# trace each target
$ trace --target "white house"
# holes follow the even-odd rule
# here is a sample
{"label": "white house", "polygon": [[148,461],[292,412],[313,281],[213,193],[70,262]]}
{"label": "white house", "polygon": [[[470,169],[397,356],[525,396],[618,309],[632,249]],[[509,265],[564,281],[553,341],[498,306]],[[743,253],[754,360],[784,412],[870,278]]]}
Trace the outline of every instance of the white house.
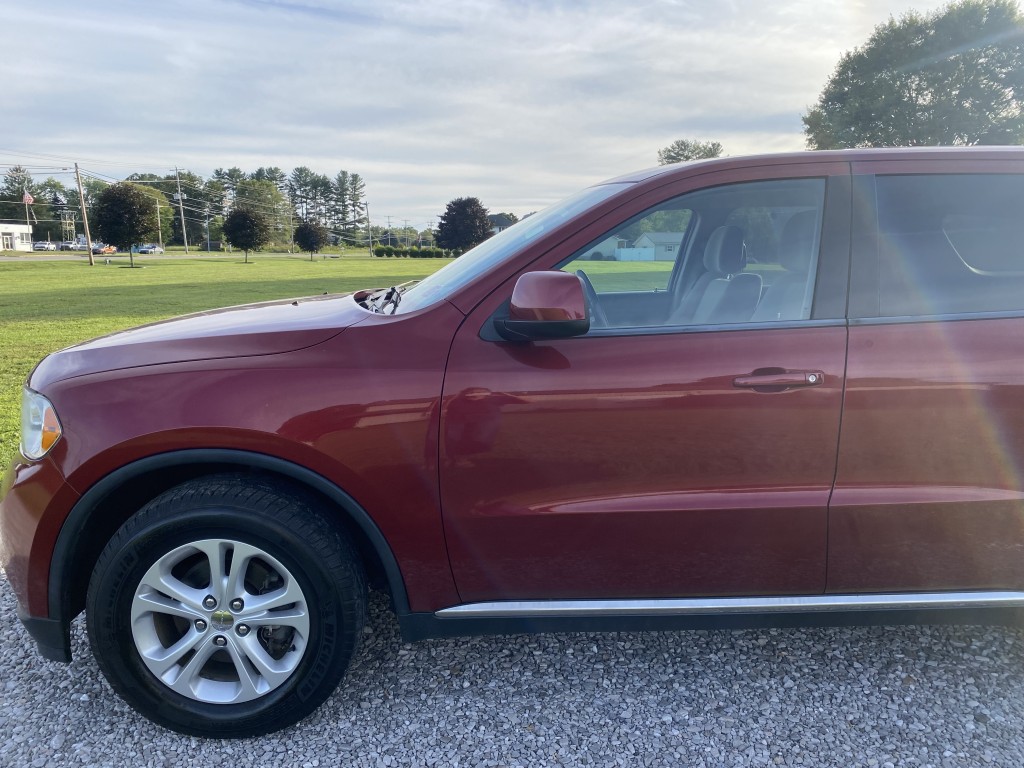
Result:
{"label": "white house", "polygon": [[653,260],[660,261],[674,261],[685,233],[681,232],[649,232],[641,235],[634,243],[633,248],[638,249],[653,250]]}
{"label": "white house", "polygon": [[492,214],[488,215],[489,222],[491,226],[492,233],[496,234],[511,226],[516,223],[516,219],[505,213],[500,213],[498,214]]}
{"label": "white house", "polygon": [[0,250],[5,251],[26,251],[31,252],[33,248],[32,233],[32,229],[30,225],[24,224],[17,224],[5,222],[0,222]]}

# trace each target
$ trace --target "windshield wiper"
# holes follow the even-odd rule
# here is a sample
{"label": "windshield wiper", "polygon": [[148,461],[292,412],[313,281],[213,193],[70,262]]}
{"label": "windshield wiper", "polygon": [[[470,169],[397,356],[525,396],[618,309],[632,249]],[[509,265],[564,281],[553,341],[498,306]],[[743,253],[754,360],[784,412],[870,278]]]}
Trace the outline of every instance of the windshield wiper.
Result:
{"label": "windshield wiper", "polygon": [[419,280],[413,280],[384,289],[382,289],[369,296],[366,300],[366,304],[373,312],[384,314],[395,314],[400,303],[402,296],[407,289],[413,285],[419,282]]}

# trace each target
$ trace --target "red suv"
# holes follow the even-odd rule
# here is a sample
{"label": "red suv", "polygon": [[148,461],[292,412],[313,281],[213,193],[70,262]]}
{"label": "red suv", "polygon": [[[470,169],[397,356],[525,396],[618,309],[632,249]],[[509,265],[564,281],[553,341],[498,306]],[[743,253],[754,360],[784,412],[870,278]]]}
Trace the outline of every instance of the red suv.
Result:
{"label": "red suv", "polygon": [[39,363],[25,387],[21,450],[2,485],[2,562],[18,598],[20,615],[47,658],[69,661],[69,621],[84,608],[94,652],[113,687],[148,717],[170,728],[198,735],[245,736],[291,724],[317,707],[339,681],[362,632],[368,582],[388,592],[406,640],[492,632],[863,622],[1016,620],[1024,596],[1024,149],[833,152],[716,160],[659,168],[600,184],[507,229],[418,284],[207,312],[108,336],[55,353]]}

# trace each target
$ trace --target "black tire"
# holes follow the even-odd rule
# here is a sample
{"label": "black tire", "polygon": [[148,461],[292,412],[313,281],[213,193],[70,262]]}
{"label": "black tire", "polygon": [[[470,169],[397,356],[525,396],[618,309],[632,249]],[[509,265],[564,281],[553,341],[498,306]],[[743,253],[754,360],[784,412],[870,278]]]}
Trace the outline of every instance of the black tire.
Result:
{"label": "black tire", "polygon": [[[358,645],[367,612],[365,576],[355,551],[343,532],[317,509],[315,501],[297,489],[239,475],[222,475],[189,481],[160,495],[127,521],[110,540],[97,561],[87,594],[87,625],[93,653],[111,686],[145,717],[172,730],[195,736],[235,738],[266,734],[300,721],[324,702],[339,683]],[[223,601],[216,612],[195,619],[193,595],[219,590]],[[152,666],[164,664],[161,653],[188,645],[190,649],[159,678]],[[155,576],[174,563],[169,586],[179,592],[152,589]],[[258,602],[289,599],[294,593],[302,600],[260,611]],[[220,563],[223,589],[214,587],[214,559]],[[146,607],[163,600],[184,612]],[[239,597],[228,600],[233,575]],[[240,565],[237,575],[230,565],[237,552]],[[268,659],[283,670],[261,665]],[[226,554],[206,555],[207,550]]]}

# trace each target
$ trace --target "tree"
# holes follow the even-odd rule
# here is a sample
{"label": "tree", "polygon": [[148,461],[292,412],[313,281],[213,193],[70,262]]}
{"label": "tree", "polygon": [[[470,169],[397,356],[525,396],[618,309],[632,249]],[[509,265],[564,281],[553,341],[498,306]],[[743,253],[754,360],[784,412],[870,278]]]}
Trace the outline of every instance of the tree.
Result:
{"label": "tree", "polygon": [[803,118],[808,148],[821,149],[875,146],[1018,144],[1024,140],[1024,19],[1015,0],[960,0],[926,16],[913,11],[877,26],[865,45],[843,55],[816,103]]}
{"label": "tree", "polygon": [[312,261],[315,253],[319,252],[328,242],[328,233],[326,228],[316,220],[309,220],[301,222],[295,229],[294,236],[294,240],[301,250],[306,251],[310,253],[310,260]]}
{"label": "tree", "polygon": [[286,212],[287,201],[275,185],[270,180],[260,180],[246,179],[239,183],[235,190],[235,199],[234,208],[246,207],[256,209],[271,217],[278,215],[282,212]]}
{"label": "tree", "polygon": [[455,250],[466,250],[486,240],[492,233],[487,210],[477,197],[455,198],[447,204],[445,213],[441,216],[435,238],[440,247]]}
{"label": "tree", "polygon": [[[172,173],[165,175],[159,183],[146,185],[158,189],[166,195],[173,207],[174,214],[171,220],[172,240],[178,243],[184,243],[180,212],[184,209],[186,230],[189,243],[197,243],[205,239],[205,212],[208,206],[215,212],[219,212],[219,206],[223,205],[224,189],[222,183],[212,180],[207,184],[202,177],[187,170],[180,170],[178,174]],[[179,177],[184,200],[179,204],[177,197]]]}
{"label": "tree", "polygon": [[316,175],[310,168],[303,166],[294,168],[289,177],[288,186],[289,197],[294,208],[303,219],[308,218]]}
{"label": "tree", "polygon": [[332,198],[330,210],[330,221],[335,228],[342,229],[350,228],[349,221],[353,216],[350,194],[350,174],[344,170],[340,170],[332,183]]}
{"label": "tree", "polygon": [[722,155],[723,147],[719,142],[713,141],[702,142],[697,140],[679,139],[663,149],[658,150],[659,165],[666,165],[685,161],[716,158]]}
{"label": "tree", "polygon": [[157,231],[156,212],[151,198],[135,185],[128,182],[121,182],[107,187],[100,195],[95,207],[93,226],[101,239],[129,252],[131,267],[135,267],[131,248],[155,235]]}
{"label": "tree", "polygon": [[275,167],[260,167],[250,175],[251,179],[257,181],[270,181],[284,194],[286,193],[288,184],[288,178],[281,168]]}
{"label": "tree", "polygon": [[31,175],[24,167],[17,165],[8,169],[4,177],[3,183],[0,187],[0,219],[20,221],[24,223],[25,217],[23,196],[26,191],[35,198],[37,190]]}
{"label": "tree", "polygon": [[226,170],[222,168],[215,169],[212,176],[213,180],[221,182],[229,195],[234,195],[238,185],[249,177],[239,167],[233,167]]}
{"label": "tree", "polygon": [[231,211],[225,219],[223,225],[223,232],[226,239],[233,247],[242,249],[245,254],[245,263],[248,263],[248,254],[250,250],[257,250],[269,242],[271,234],[271,226],[269,217],[262,212],[243,204]]}
{"label": "tree", "polygon": [[157,218],[160,227],[157,238],[161,243],[170,241],[172,234],[172,223],[178,212],[177,207],[172,205],[164,193],[150,182],[160,180],[155,174],[131,174],[125,181],[142,182],[135,186],[149,198],[155,214],[159,206],[160,212]]}

